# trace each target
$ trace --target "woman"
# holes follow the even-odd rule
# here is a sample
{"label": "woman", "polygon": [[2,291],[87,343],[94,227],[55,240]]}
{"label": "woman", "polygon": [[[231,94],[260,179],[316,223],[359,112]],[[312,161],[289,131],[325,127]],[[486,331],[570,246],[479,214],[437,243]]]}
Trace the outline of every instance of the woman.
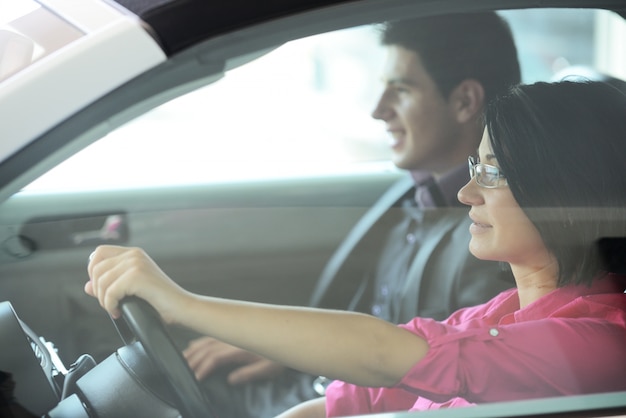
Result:
{"label": "woman", "polygon": [[118,316],[117,302],[126,295],[136,295],[149,301],[168,323],[176,323],[255,352],[303,371],[339,379],[329,386],[325,399],[312,400],[285,413],[284,417],[318,417],[405,410],[421,410],[507,400],[610,391],[626,390],[623,372],[626,368],[626,277],[611,273],[617,241],[605,237],[626,237],[626,164],[626,97],[606,84],[565,82],[516,87],[489,106],[485,113],[486,129],[475,159],[470,157],[471,180],[459,192],[460,201],[471,206],[470,251],[478,258],[507,262],[516,278],[516,288],[502,293],[483,305],[458,311],[445,321],[418,318],[399,327],[364,314],[249,303],[195,295],[177,286],[142,250],[117,247],[99,247],[92,255],[88,268],[90,279],[84,289],[114,316]]}

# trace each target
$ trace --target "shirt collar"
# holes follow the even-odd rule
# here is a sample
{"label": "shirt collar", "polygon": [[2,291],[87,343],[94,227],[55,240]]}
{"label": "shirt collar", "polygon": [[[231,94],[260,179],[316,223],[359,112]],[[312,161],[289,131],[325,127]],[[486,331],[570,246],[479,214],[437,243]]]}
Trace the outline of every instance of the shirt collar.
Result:
{"label": "shirt collar", "polygon": [[581,297],[602,294],[615,294],[624,293],[626,286],[626,276],[608,273],[601,277],[595,278],[590,286],[584,285],[570,285],[559,288],[540,298],[524,308],[514,313],[516,321],[522,321],[550,316],[555,312],[563,308],[570,302]]}
{"label": "shirt collar", "polygon": [[[435,181],[447,205],[452,206],[457,206],[461,205],[457,198],[457,194],[460,188],[464,186],[469,179],[467,164],[464,163],[449,170],[437,178]],[[431,172],[423,170],[415,170],[410,173],[417,187],[428,182],[433,176]],[[424,192],[422,197],[420,197],[417,202],[420,207],[426,208],[435,206],[433,197]]]}

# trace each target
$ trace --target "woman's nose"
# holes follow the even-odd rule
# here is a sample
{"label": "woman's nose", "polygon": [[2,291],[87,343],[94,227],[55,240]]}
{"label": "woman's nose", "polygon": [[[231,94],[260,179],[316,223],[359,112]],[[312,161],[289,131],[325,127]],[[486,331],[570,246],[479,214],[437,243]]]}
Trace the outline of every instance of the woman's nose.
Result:
{"label": "woman's nose", "polygon": [[459,190],[457,194],[457,198],[461,203],[469,206],[473,206],[478,205],[482,203],[482,196],[480,193],[480,187],[476,182],[475,178],[470,178],[470,180]]}

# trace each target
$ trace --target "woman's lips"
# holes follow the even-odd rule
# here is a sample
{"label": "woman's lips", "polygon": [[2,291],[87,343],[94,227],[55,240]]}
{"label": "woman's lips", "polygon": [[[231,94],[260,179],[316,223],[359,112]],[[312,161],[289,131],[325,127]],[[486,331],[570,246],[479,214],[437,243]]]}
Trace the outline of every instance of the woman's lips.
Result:
{"label": "woman's lips", "polygon": [[491,224],[487,224],[475,219],[470,216],[470,217],[473,222],[470,226],[469,231],[470,229],[470,233],[474,234],[478,234],[483,233],[492,228]]}
{"label": "woman's lips", "polygon": [[470,234],[475,235],[485,233],[490,229],[491,229],[491,226],[483,224],[472,223],[469,228]]}

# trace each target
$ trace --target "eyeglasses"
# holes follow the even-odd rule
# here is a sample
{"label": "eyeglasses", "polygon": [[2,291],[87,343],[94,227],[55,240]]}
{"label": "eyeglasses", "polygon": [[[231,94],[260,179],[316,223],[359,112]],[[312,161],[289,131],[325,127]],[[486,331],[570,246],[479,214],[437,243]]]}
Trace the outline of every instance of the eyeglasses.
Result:
{"label": "eyeglasses", "polygon": [[470,178],[475,178],[478,185],[485,188],[495,188],[502,187],[507,185],[507,181],[504,175],[500,171],[498,167],[477,162],[475,157],[469,156],[468,161]]}

